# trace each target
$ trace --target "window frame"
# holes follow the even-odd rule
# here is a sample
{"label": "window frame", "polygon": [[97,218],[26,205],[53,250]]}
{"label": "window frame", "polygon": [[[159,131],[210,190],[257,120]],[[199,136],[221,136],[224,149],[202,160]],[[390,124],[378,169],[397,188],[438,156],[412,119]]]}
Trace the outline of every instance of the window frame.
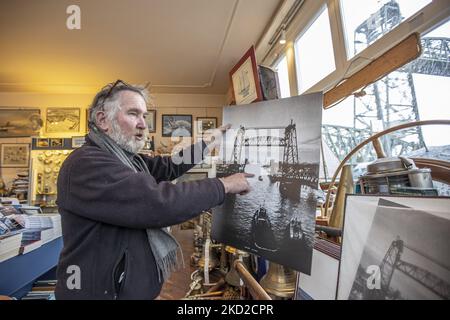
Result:
{"label": "window frame", "polygon": [[[316,92],[325,92],[331,89],[344,79],[352,75],[366,66],[372,61],[405,39],[413,33],[417,32],[423,34],[432,29],[446,22],[450,17],[450,6],[448,6],[448,0],[435,0],[418,11],[410,17],[401,22],[396,28],[378,39],[366,48],[350,59],[348,59],[346,42],[340,0],[317,0],[313,1],[306,1],[291,22],[286,31],[286,37],[288,42],[294,42],[304,34],[321,13],[324,6],[327,6],[330,23],[332,43],[333,47],[336,69],[332,72],[303,92],[305,94]],[[267,65],[273,65],[275,61],[281,56],[287,54],[288,46],[281,46],[276,43],[267,51],[262,62]],[[298,84],[297,70],[289,70],[293,67],[288,64],[289,73],[294,73],[296,79]],[[257,48],[258,55],[263,55],[262,50],[267,49],[260,45]],[[291,85],[291,96],[298,95],[298,91],[294,93]],[[294,62],[298,58],[294,55]]]}

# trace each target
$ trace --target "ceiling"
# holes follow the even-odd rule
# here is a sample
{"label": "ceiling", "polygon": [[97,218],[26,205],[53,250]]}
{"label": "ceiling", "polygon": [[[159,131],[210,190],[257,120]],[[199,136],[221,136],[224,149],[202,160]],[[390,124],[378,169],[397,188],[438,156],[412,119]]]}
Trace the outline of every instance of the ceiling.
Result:
{"label": "ceiling", "polygon": [[[119,78],[131,83],[150,83],[152,93],[187,93],[226,94],[228,87],[228,73],[250,46],[258,42],[284,0],[127,0],[42,0],[38,1],[20,0],[9,1],[0,0],[0,92],[90,93],[95,92],[100,87]],[[65,25],[70,14],[66,13],[67,6],[77,4],[81,10],[81,30],[69,30]]]}

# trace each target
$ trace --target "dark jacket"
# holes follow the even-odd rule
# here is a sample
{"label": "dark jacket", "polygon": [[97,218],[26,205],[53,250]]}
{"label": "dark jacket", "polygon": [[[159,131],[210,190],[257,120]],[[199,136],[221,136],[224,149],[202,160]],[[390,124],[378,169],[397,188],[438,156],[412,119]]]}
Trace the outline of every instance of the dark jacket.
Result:
{"label": "dark jacket", "polygon": [[[225,195],[224,188],[221,182],[215,178],[176,184],[168,182],[178,177],[194,166],[186,164],[177,165],[173,163],[170,157],[143,157],[151,174],[141,172],[135,173],[111,154],[105,152],[88,139],[87,144],[72,152],[62,165],[58,179],[58,205],[61,215],[64,247],[60,255],[57,273],[56,299],[155,299],[160,292],[162,285],[159,279],[154,258],[147,240],[145,228],[159,228],[177,224],[194,217],[204,211],[222,203]],[[79,267],[81,288],[68,289],[67,282],[75,284],[73,266]],[[205,145],[196,144],[183,152],[193,152],[194,148],[204,148]],[[123,270],[125,277],[119,284],[119,277]]]}

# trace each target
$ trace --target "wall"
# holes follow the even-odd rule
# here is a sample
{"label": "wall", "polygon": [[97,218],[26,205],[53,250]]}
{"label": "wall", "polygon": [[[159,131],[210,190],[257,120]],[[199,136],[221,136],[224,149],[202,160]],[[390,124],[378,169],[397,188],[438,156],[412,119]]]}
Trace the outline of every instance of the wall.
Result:
{"label": "wall", "polygon": [[[40,108],[44,125],[40,132],[40,137],[67,137],[84,135],[86,131],[86,111],[93,98],[94,94],[49,94],[27,93],[0,93],[0,108],[13,108],[17,107],[24,108]],[[226,103],[226,95],[175,94],[153,94],[153,103],[157,111],[156,116],[156,133],[149,134],[155,138],[155,145],[158,149],[162,141],[166,146],[171,144],[171,138],[161,137],[162,126],[161,125],[161,119],[163,114],[191,114],[194,122],[197,117],[216,117],[220,126],[222,120],[222,108]],[[49,134],[45,133],[46,107],[76,107],[81,109],[81,116],[80,131],[77,133],[55,133]],[[25,168],[0,168],[0,175],[5,181],[9,188],[12,181],[16,177],[16,173],[23,170]],[[31,143],[31,138],[0,138],[0,144],[5,143]],[[193,142],[196,137],[196,126],[193,122]]]}

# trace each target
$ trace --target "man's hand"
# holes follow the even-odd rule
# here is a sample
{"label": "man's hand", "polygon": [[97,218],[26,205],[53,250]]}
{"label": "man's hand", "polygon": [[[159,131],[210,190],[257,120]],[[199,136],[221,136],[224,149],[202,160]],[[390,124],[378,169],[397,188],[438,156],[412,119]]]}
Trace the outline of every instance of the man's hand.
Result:
{"label": "man's hand", "polygon": [[238,173],[226,177],[220,178],[219,179],[223,184],[225,189],[225,193],[237,194],[244,195],[250,192],[250,186],[246,178],[254,177],[254,174],[244,173]]}

